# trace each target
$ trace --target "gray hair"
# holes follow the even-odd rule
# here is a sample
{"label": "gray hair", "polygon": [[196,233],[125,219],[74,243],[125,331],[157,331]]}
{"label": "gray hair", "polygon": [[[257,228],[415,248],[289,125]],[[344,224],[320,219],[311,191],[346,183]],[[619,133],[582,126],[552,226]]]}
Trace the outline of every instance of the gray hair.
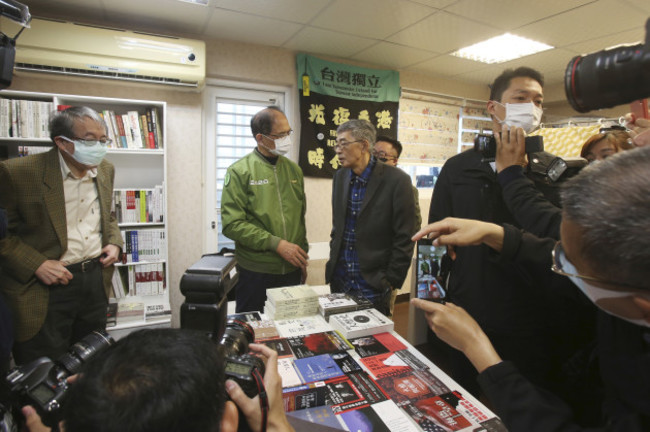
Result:
{"label": "gray hair", "polygon": [[107,133],[107,127],[103,118],[96,111],[91,108],[83,106],[75,106],[57,112],[52,115],[49,123],[50,137],[53,142],[55,137],[60,136],[64,136],[72,139],[74,135],[74,126],[76,121],[88,117],[102,126]]}
{"label": "gray hair", "polygon": [[376,130],[372,123],[366,120],[358,119],[354,119],[342,124],[337,128],[337,135],[348,131],[355,140],[366,140],[369,144],[369,148],[372,149],[376,140]]}
{"label": "gray hair", "polygon": [[616,280],[627,285],[650,288],[650,147],[644,147],[619,153],[602,162],[586,167],[576,176],[566,183],[562,193],[564,216],[583,229],[581,256],[605,279]]}

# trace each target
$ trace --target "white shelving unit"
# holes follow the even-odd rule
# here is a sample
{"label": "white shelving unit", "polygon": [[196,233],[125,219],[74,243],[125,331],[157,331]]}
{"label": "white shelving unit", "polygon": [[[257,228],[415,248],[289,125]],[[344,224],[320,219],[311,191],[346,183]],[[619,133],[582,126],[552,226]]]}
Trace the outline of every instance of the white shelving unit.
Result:
{"label": "white shelving unit", "polygon": [[[8,99],[51,102],[55,111],[59,105],[82,105],[90,107],[101,113],[105,110],[111,110],[116,114],[125,114],[129,111],[137,111],[140,115],[153,108],[157,109],[161,135],[158,149],[142,149],[110,148],[106,157],[116,168],[114,188],[134,190],[152,189],[162,185],[163,205],[161,222],[119,223],[121,231],[156,229],[163,230],[165,244],[168,238],[166,223],[167,219],[166,204],[166,142],[165,138],[166,110],[166,102],[155,101],[120,99],[59,94],[12,91],[0,91],[0,98]],[[149,305],[162,305],[166,310],[170,310],[169,301],[168,253],[165,246],[163,258],[154,262],[163,264],[164,274],[164,289],[161,294],[149,295],[130,295],[110,301],[125,302],[140,302]],[[19,150],[21,146],[52,147],[50,138],[32,138],[0,137],[0,160],[20,156]],[[119,333],[140,327],[168,325],[171,321],[171,314],[159,317],[122,323],[118,322],[116,326],[107,328],[112,333]],[[116,265],[116,271],[124,272],[127,268],[151,264],[152,260]]]}

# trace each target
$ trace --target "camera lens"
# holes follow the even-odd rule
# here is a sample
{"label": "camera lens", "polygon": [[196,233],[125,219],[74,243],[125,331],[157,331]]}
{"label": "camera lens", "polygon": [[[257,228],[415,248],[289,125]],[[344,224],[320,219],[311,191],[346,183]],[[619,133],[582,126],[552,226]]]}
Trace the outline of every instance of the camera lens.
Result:
{"label": "camera lens", "polygon": [[643,44],[629,46],[623,46],[600,51],[589,55],[574,57],[568,64],[565,74],[565,91],[568,100],[575,110],[582,113],[602,108],[612,107],[638,100],[650,95],[650,52],[644,49]]}
{"label": "camera lens", "polygon": [[84,363],[97,352],[113,344],[114,341],[110,335],[104,331],[98,330],[87,335],[71,347],[68,353],[65,354],[58,359],[58,363],[71,375],[72,375],[78,372],[82,364]]}
{"label": "camera lens", "polygon": [[248,345],[254,341],[254,331],[250,325],[245,322],[235,319],[229,319],[226,324],[226,328],[219,344],[224,356],[238,356],[246,353],[248,349]]}

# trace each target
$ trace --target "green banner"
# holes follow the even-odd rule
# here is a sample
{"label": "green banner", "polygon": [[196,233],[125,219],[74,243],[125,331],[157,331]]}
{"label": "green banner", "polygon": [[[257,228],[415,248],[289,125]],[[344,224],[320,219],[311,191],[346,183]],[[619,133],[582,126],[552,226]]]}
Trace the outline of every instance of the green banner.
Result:
{"label": "green banner", "polygon": [[316,57],[301,53],[297,55],[298,87],[301,95],[307,96],[309,92],[313,92],[329,96],[373,102],[398,102],[400,96],[399,71],[366,68],[322,60]]}

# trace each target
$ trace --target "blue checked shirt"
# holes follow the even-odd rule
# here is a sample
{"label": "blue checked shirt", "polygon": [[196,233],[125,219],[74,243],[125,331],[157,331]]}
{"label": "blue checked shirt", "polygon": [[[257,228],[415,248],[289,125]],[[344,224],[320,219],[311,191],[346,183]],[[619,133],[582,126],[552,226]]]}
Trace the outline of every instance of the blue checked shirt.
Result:
{"label": "blue checked shirt", "polygon": [[343,238],[341,247],[342,251],[337,262],[333,278],[338,286],[343,287],[343,292],[353,292],[357,293],[361,292],[365,297],[374,303],[379,297],[379,293],[372,288],[363,278],[360,272],[360,267],[358,255],[356,248],[356,235],[355,231],[358,217],[365,194],[371,173],[376,164],[375,156],[371,156],[370,162],[364,171],[358,177],[352,170],[350,173],[350,184]]}

